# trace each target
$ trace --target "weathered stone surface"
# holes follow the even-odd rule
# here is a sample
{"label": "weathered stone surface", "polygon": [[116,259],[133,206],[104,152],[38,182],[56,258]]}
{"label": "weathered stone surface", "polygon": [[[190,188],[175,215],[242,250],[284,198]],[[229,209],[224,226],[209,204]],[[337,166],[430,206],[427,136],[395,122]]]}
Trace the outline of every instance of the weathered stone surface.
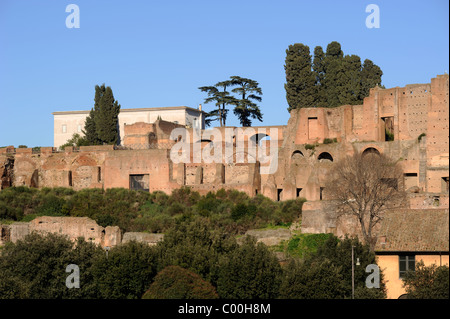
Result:
{"label": "weathered stone surface", "polygon": [[122,243],[126,243],[130,241],[136,241],[146,243],[150,245],[155,245],[164,238],[164,234],[149,233],[139,232],[126,232],[125,234],[124,232]]}
{"label": "weathered stone surface", "polygon": [[276,229],[260,229],[248,230],[242,238],[241,236],[238,240],[241,244],[245,237],[246,236],[251,236],[256,238],[257,242],[261,242],[268,246],[274,246],[280,244],[284,240],[289,240],[291,236],[290,230],[285,228],[278,228]]}

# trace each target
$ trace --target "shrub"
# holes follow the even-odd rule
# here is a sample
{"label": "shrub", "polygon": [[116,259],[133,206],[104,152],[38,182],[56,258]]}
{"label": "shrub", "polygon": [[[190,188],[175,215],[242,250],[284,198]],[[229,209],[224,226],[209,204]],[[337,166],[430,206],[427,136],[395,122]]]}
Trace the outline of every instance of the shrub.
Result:
{"label": "shrub", "polygon": [[204,280],[197,274],[193,272],[177,266],[168,266],[158,273],[155,278],[148,291],[143,295],[142,299],[217,299],[218,296],[214,287],[208,282]]}

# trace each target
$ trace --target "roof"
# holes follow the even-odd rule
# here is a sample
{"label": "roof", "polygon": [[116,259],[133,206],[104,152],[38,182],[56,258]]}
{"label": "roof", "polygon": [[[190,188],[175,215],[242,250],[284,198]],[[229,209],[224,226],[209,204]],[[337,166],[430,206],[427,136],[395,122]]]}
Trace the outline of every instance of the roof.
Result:
{"label": "roof", "polygon": [[382,221],[377,243],[375,247],[375,252],[449,252],[449,209],[405,209],[403,210],[394,210],[386,211]]}
{"label": "roof", "polygon": [[[120,112],[131,112],[150,111],[154,111],[173,110],[179,110],[181,109],[194,111],[200,113],[206,113],[206,112],[193,108],[185,106],[171,106],[167,107],[163,107],[143,108],[137,108],[121,109]],[[79,111],[61,111],[53,112],[52,115],[59,115],[80,114],[89,114],[90,110],[83,110]]]}

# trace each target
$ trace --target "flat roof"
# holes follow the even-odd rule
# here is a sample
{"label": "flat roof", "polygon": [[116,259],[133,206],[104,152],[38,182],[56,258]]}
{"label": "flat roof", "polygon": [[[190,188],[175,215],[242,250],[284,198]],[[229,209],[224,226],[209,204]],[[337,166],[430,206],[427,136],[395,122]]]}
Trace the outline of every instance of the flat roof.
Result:
{"label": "flat roof", "polygon": [[[137,108],[121,109],[120,112],[133,112],[148,111],[169,110],[178,110],[182,109],[189,110],[201,113],[207,113],[194,108],[193,108],[185,106],[169,106],[167,107],[161,107],[141,108]],[[61,111],[53,112],[52,115],[59,115],[80,114],[89,114],[90,110],[84,110],[80,111]]]}

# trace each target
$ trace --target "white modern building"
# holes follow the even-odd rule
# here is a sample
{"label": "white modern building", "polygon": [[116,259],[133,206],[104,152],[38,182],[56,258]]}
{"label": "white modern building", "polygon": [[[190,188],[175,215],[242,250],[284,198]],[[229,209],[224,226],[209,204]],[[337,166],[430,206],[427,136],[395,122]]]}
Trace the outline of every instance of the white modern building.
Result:
{"label": "white modern building", "polygon": [[[205,115],[200,104],[198,109],[184,106],[145,108],[121,109],[119,115],[120,142],[122,145],[122,140],[124,136],[124,124],[133,124],[138,122],[153,123],[159,118],[163,120],[189,126],[195,125],[196,121],[199,121],[201,129],[205,129]],[[66,143],[76,133],[83,135],[82,131],[84,130],[85,120],[91,111],[64,111],[60,112],[53,112],[54,120],[54,147],[58,147]]]}

